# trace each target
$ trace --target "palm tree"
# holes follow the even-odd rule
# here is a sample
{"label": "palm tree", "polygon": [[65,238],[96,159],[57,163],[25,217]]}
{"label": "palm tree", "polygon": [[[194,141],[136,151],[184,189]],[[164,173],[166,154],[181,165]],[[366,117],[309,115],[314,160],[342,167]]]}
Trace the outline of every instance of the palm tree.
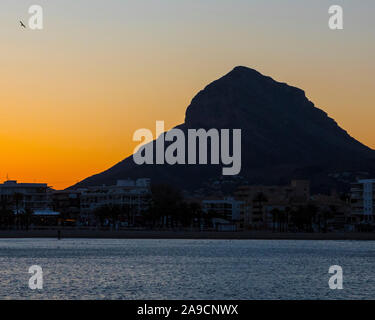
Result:
{"label": "palm tree", "polygon": [[13,203],[15,204],[16,210],[16,218],[15,216],[16,223],[16,227],[19,228],[20,220],[21,216],[20,218],[19,212],[20,208],[20,203],[23,199],[23,194],[15,192],[13,195]]}
{"label": "palm tree", "polygon": [[8,197],[4,196],[2,197],[0,197],[0,225],[4,225],[7,228],[11,226],[13,224],[14,220],[14,214],[12,208],[11,210],[12,204]]}
{"label": "palm tree", "polygon": [[285,216],[286,222],[285,220],[286,226],[286,232],[290,231],[289,230],[289,225],[290,217],[292,210],[290,207],[286,207],[284,213],[285,211]]}
{"label": "palm tree", "polygon": [[315,205],[311,204],[308,204],[306,208],[306,223],[308,227],[309,231],[312,231],[312,225],[314,220],[317,215],[318,211],[318,209]]}
{"label": "palm tree", "polygon": [[30,208],[26,208],[25,211],[25,215],[24,213],[25,217],[26,227],[27,232],[29,230],[29,226],[31,222],[32,218],[32,214],[33,212]]}
{"label": "palm tree", "polygon": [[100,226],[103,226],[104,221],[108,216],[108,207],[106,206],[102,206],[95,209],[94,214],[96,218],[99,223]]}
{"label": "palm tree", "polygon": [[270,211],[270,212],[272,216],[273,226],[273,232],[277,231],[276,230],[276,227],[277,223],[280,223],[280,217],[281,211],[277,208],[275,208]]}
{"label": "palm tree", "polygon": [[329,209],[323,211],[323,216],[322,214],[324,226],[323,228],[323,232],[327,232],[328,222],[328,220],[336,216],[337,210],[336,206],[330,204]]}
{"label": "palm tree", "polygon": [[23,199],[23,194],[19,193],[18,194],[17,192],[13,194],[13,200],[15,204],[16,208],[16,213],[18,216],[19,212],[19,205],[20,203]]}
{"label": "palm tree", "polygon": [[299,206],[297,210],[292,212],[291,213],[291,217],[292,221],[296,227],[300,230],[310,232],[312,231],[312,226],[313,222],[316,218],[318,212],[318,208],[314,205],[313,204],[309,204],[306,206]]}
{"label": "palm tree", "polygon": [[[195,220],[196,221],[201,221],[202,213],[202,209],[200,204],[195,202],[190,203],[184,202],[182,202],[178,211],[179,213],[177,218],[183,227],[189,227],[193,225]],[[203,216],[207,218],[207,223],[210,224],[211,220],[208,214]]]}
{"label": "palm tree", "polygon": [[259,211],[260,216],[260,222],[262,222],[265,224],[266,224],[266,220],[264,216],[263,209],[263,204],[268,201],[268,200],[264,193],[260,192],[259,193],[258,192],[254,198],[253,197],[253,202],[258,205],[257,206]]}
{"label": "palm tree", "polygon": [[149,209],[154,219],[161,219],[163,228],[165,223],[167,227],[174,226],[174,223],[178,221],[179,211],[183,202],[183,198],[181,192],[175,188],[169,185],[162,184],[158,185],[152,185],[152,197],[151,204]]}

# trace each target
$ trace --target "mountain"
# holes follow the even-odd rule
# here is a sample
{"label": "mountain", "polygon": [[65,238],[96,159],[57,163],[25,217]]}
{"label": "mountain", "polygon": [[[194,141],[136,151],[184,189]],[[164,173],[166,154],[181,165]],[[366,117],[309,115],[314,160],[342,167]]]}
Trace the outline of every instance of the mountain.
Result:
{"label": "mountain", "polygon": [[[340,189],[359,172],[370,175],[375,173],[375,151],[369,148],[353,138],[323,111],[314,106],[307,98],[303,90],[276,81],[250,68],[238,66],[221,78],[211,83],[194,97],[187,109],[184,123],[177,127],[185,132],[189,129],[210,128],[225,129],[242,129],[242,168],[240,174],[251,184],[286,184],[293,178],[311,179],[313,190],[326,191],[333,187]],[[73,187],[80,187],[92,185],[113,184],[119,179],[149,177],[153,183],[168,183],[184,189],[192,189],[200,187],[203,183],[221,176],[221,165],[136,165],[132,157],[128,157],[108,170],[84,180]],[[347,177],[347,181],[340,179],[343,175]]]}

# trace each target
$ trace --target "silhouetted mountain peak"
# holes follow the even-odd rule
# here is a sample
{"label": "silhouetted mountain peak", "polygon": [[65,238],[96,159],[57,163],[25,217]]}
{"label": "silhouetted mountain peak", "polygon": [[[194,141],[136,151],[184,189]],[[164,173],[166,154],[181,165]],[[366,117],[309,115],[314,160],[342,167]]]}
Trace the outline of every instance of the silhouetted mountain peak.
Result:
{"label": "silhouetted mountain peak", "polygon": [[[313,107],[313,104],[306,98],[304,90],[276,81],[270,77],[263,75],[256,70],[241,66],[238,66],[221,78],[208,85],[193,98],[191,103],[187,110],[185,122],[193,127],[197,125],[204,126],[210,125],[209,118],[214,117],[216,121],[220,115],[226,118],[227,114],[231,114],[226,125],[230,125],[229,121],[233,121],[233,114],[236,113],[239,117],[241,113],[236,112],[241,110],[250,115],[258,112],[258,116],[267,113],[269,117],[271,112],[275,112],[275,117],[284,112],[299,112],[303,117],[303,111],[297,109]],[[326,114],[320,110],[318,111],[321,115]]]}
{"label": "silhouetted mountain peak", "polygon": [[[237,66],[227,74],[208,85],[195,96],[186,110],[185,123],[178,127],[184,130],[191,128],[242,129],[242,168],[241,175],[248,179],[250,183],[276,183],[296,177],[314,179],[318,173],[320,177],[320,184],[330,184],[322,176],[327,176],[328,172],[357,170],[375,172],[374,159],[374,151],[354,139],[323,111],[316,107],[306,96],[303,90],[275,80],[253,69],[242,66]],[[135,166],[131,156],[106,172],[83,181],[80,185],[114,183],[116,179],[144,177],[149,177],[155,182],[166,182],[188,186],[197,186],[207,179],[218,174],[218,170],[213,170],[214,166],[171,166],[167,165]]]}

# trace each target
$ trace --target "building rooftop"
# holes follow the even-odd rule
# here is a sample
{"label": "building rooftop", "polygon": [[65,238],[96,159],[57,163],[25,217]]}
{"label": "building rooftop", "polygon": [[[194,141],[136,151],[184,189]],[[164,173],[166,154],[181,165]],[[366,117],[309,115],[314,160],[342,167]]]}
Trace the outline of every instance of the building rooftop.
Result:
{"label": "building rooftop", "polygon": [[0,184],[0,188],[17,187],[47,187],[47,184],[45,183],[19,183],[15,180],[9,180],[7,181],[6,181],[2,184]]}

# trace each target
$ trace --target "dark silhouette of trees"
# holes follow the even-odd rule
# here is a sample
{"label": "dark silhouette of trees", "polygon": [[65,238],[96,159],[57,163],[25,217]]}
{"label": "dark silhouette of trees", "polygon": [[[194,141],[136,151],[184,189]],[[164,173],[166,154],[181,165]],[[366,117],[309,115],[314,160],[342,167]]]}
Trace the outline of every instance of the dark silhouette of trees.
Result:
{"label": "dark silhouette of trees", "polygon": [[264,212],[263,207],[265,202],[266,203],[268,200],[265,194],[261,192],[260,192],[256,194],[253,199],[254,206],[253,207],[257,209],[257,213],[259,217],[259,222],[262,223],[263,223],[263,227],[266,228],[266,224],[267,222],[265,217],[264,216]]}
{"label": "dark silhouette of trees", "polygon": [[117,205],[105,205],[98,208],[94,211],[94,214],[96,218],[99,222],[100,226],[104,226],[104,222],[107,220],[109,223],[114,225],[117,222],[122,211],[121,207]]}
{"label": "dark silhouette of trees", "polygon": [[32,216],[33,212],[30,208],[26,208],[24,214],[23,213],[24,219],[24,223],[26,227],[27,232],[29,229],[29,227],[32,221]]}
{"label": "dark silhouette of trees", "polygon": [[0,198],[0,224],[2,228],[6,228],[7,229],[14,225],[15,219],[14,213],[12,209],[12,202],[8,199],[9,198],[5,196]]}
{"label": "dark silhouette of trees", "polygon": [[151,189],[152,193],[149,203],[149,209],[143,214],[148,224],[153,228],[175,228],[180,226],[185,227],[192,226],[196,222],[200,223],[202,216],[202,211],[201,207],[197,202],[189,203],[185,202],[180,191],[174,187],[166,184],[161,184],[157,185],[153,185]]}
{"label": "dark silhouette of trees", "polygon": [[23,200],[23,194],[19,193],[14,193],[13,196],[13,203],[15,204],[16,212],[17,216],[20,212],[19,211],[21,201]]}
{"label": "dark silhouette of trees", "polygon": [[23,194],[19,193],[15,192],[12,197],[12,201],[15,207],[15,224],[17,229],[19,228],[21,223],[22,223],[22,217],[21,213],[23,213],[24,212],[20,212],[20,205],[23,199]]}
{"label": "dark silhouette of trees", "polygon": [[325,234],[328,230],[328,220],[334,218],[337,212],[337,207],[333,205],[331,205],[318,214],[319,218],[318,224],[319,226],[319,233],[321,230],[321,222],[323,222],[323,228],[322,230]]}
{"label": "dark silhouette of trees", "polygon": [[182,206],[183,198],[181,192],[175,188],[169,185],[165,184],[161,184],[152,186],[152,196],[149,209],[151,214],[152,220],[152,226],[154,227],[156,224],[162,228],[167,227],[174,227],[178,219],[179,214],[180,210],[187,209]]}
{"label": "dark silhouette of trees", "polygon": [[270,212],[272,216],[273,226],[273,231],[283,232],[288,231],[289,217],[289,208],[284,209],[286,210],[281,210],[277,208],[273,208]]}
{"label": "dark silhouette of trees", "polygon": [[272,228],[274,232],[276,231],[276,227],[278,223],[279,218],[280,210],[276,208],[275,208],[271,210],[270,213],[272,216],[272,221],[273,225]]}
{"label": "dark silhouette of trees", "polygon": [[295,210],[291,211],[291,221],[297,229],[299,231],[301,231],[312,232],[313,230],[312,226],[314,222],[318,212],[318,208],[315,205],[311,204],[307,204],[309,205],[300,206]]}

